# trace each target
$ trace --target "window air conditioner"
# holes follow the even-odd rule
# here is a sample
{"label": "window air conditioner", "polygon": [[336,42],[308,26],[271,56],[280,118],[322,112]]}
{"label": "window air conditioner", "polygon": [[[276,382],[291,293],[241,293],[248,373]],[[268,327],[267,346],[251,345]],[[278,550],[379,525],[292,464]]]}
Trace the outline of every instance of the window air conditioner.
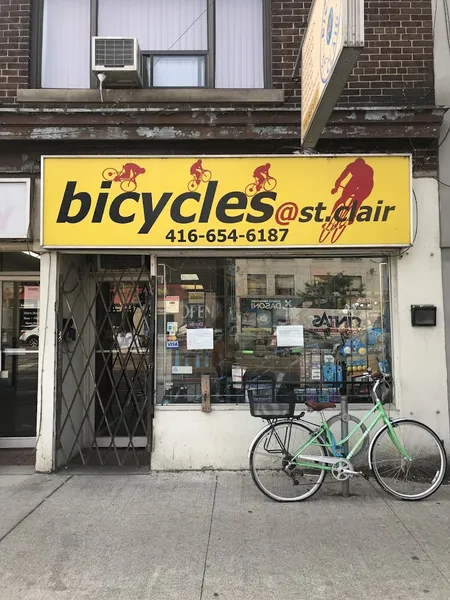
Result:
{"label": "window air conditioner", "polygon": [[105,76],[104,87],[142,87],[143,83],[143,74],[142,57],[137,38],[99,37],[92,37],[92,70],[95,75],[104,74]]}

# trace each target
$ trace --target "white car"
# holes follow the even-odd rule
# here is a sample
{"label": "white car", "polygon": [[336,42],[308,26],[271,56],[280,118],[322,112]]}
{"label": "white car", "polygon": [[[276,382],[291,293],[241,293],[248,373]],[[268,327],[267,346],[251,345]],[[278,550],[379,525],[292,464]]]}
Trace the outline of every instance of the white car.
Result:
{"label": "white car", "polygon": [[39,344],[39,327],[37,326],[31,329],[22,330],[20,335],[19,340],[27,345],[32,348],[37,348]]}

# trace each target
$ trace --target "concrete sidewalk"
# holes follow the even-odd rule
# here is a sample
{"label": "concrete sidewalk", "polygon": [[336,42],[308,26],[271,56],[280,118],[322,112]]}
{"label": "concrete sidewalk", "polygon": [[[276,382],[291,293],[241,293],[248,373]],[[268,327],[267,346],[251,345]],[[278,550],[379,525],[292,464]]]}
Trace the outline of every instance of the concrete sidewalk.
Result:
{"label": "concrete sidewalk", "polygon": [[222,600],[342,600],[411,600],[448,600],[450,593],[450,487],[443,487],[431,499],[417,503],[393,501],[370,482],[359,479],[350,481],[352,496],[347,499],[341,497],[338,483],[328,483],[308,502],[287,505],[273,502],[261,495],[247,473],[214,472],[164,473],[133,475],[94,474],[18,475],[0,474],[0,600],[198,600],[218,598]]}

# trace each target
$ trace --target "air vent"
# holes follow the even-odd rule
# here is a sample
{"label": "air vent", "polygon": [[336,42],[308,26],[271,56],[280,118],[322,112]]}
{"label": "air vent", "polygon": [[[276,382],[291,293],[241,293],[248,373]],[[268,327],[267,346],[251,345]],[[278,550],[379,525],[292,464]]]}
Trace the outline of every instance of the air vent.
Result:
{"label": "air vent", "polygon": [[92,37],[92,71],[96,74],[103,73],[106,77],[103,87],[142,87],[142,57],[138,42],[136,38]]}
{"label": "air vent", "polygon": [[126,66],[130,67],[135,64],[134,49],[134,39],[110,39],[100,38],[95,45],[95,64],[98,66],[103,66],[106,68],[122,68]]}

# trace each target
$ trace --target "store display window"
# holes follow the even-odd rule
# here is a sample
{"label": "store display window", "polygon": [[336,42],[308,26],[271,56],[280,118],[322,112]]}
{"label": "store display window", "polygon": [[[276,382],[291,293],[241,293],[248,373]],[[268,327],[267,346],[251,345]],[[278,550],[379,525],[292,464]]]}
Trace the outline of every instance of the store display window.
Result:
{"label": "store display window", "polygon": [[367,369],[391,371],[388,263],[382,257],[354,259],[306,259],[159,258],[157,292],[157,351],[156,358],[157,404],[200,403],[202,399],[201,376],[209,376],[212,403],[245,403],[247,399],[242,377],[266,373],[276,381],[276,394],[301,402],[309,399],[339,402],[342,395],[347,395],[351,403],[370,402],[367,385],[359,376]]}

